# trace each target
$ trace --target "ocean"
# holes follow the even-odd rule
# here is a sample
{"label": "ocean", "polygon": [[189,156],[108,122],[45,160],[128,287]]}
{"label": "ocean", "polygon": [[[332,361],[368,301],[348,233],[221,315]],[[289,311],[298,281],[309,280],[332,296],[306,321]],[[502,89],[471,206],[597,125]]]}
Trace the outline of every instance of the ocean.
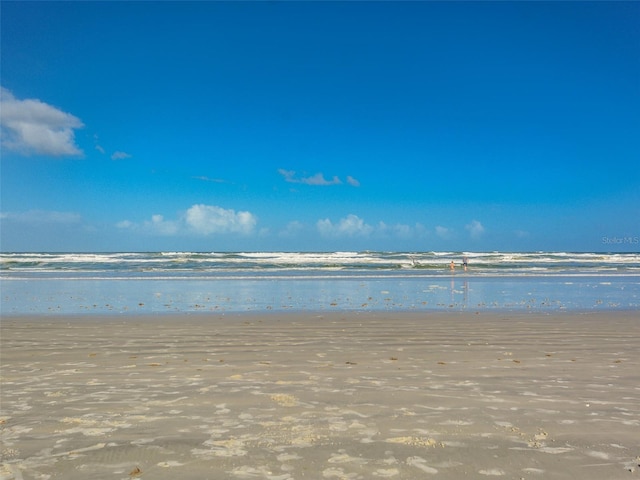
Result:
{"label": "ocean", "polygon": [[[0,253],[0,315],[96,314],[143,314],[211,312],[226,313],[295,310],[323,311],[330,310],[504,310],[533,311],[631,309],[640,309],[640,253],[501,252],[225,252],[71,253]],[[461,264],[466,256],[468,269]]]}

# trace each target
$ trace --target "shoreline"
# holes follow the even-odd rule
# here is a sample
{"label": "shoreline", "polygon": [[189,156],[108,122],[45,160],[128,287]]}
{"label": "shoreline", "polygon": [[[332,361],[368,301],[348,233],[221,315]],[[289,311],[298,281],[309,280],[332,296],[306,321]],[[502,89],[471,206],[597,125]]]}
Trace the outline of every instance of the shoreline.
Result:
{"label": "shoreline", "polygon": [[3,382],[0,424],[3,446],[0,479],[37,478],[197,478],[294,480],[300,478],[380,478],[411,479],[423,476],[447,479],[464,477],[623,479],[640,476],[640,371],[637,353],[640,319],[633,311],[521,313],[504,311],[454,312],[341,311],[204,314],[37,316],[2,317],[0,333]]}
{"label": "shoreline", "polygon": [[369,279],[353,277],[336,280],[330,278],[278,279],[220,279],[213,281],[199,279],[135,280],[124,281],[101,279],[83,281],[75,280],[0,281],[3,295],[0,311],[1,315],[34,314],[159,314],[202,313],[316,311],[447,311],[452,309],[459,311],[563,311],[640,309],[640,277],[612,276],[582,277],[488,278],[460,275],[439,278],[419,277]]}
{"label": "shoreline", "polygon": [[6,322],[22,320],[33,321],[49,320],[56,321],[88,321],[92,319],[107,321],[129,318],[133,319],[160,320],[174,320],[179,317],[202,321],[215,319],[250,318],[259,317],[265,319],[273,318],[302,317],[309,318],[350,316],[357,317],[417,317],[432,318],[464,316],[480,318],[502,316],[530,318],[564,317],[617,316],[628,317],[640,314],[640,308],[635,307],[567,309],[559,308],[535,309],[498,307],[468,308],[444,307],[437,309],[400,308],[378,309],[341,309],[337,307],[322,309],[292,308],[262,310],[231,310],[227,311],[219,310],[191,311],[178,312],[174,311],[120,311],[109,313],[102,312],[60,313],[12,313],[0,315],[0,319]]}

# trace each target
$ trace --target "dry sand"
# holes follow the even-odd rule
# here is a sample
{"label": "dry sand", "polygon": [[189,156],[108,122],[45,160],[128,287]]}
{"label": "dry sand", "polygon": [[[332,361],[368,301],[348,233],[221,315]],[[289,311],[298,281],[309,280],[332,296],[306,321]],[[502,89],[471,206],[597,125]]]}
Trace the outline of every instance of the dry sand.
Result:
{"label": "dry sand", "polygon": [[0,479],[339,479],[448,479],[502,477],[510,479],[640,479],[640,316],[637,312],[584,314],[518,315],[503,313],[376,313],[203,316],[36,318],[2,318],[1,466]]}

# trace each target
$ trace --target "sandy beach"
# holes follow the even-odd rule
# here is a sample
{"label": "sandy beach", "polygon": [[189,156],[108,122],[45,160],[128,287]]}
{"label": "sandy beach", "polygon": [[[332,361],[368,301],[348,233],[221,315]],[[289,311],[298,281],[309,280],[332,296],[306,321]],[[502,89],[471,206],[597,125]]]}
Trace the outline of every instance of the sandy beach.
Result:
{"label": "sandy beach", "polygon": [[640,479],[640,314],[633,312],[514,314],[507,312],[424,313],[380,312],[146,316],[4,317],[1,324],[1,479],[297,479],[439,478],[444,479],[499,477],[514,479]]}

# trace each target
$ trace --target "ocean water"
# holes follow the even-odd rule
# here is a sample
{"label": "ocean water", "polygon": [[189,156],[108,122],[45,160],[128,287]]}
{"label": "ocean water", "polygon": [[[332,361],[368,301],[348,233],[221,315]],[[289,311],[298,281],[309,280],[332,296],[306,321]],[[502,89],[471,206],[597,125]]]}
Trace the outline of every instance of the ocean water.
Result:
{"label": "ocean water", "polygon": [[[221,313],[296,310],[519,310],[530,311],[640,309],[640,253],[500,252],[231,252],[219,253],[175,252],[139,253],[0,253],[0,315],[52,314],[143,314],[209,312]],[[463,256],[468,258],[468,270],[462,268]]]}

